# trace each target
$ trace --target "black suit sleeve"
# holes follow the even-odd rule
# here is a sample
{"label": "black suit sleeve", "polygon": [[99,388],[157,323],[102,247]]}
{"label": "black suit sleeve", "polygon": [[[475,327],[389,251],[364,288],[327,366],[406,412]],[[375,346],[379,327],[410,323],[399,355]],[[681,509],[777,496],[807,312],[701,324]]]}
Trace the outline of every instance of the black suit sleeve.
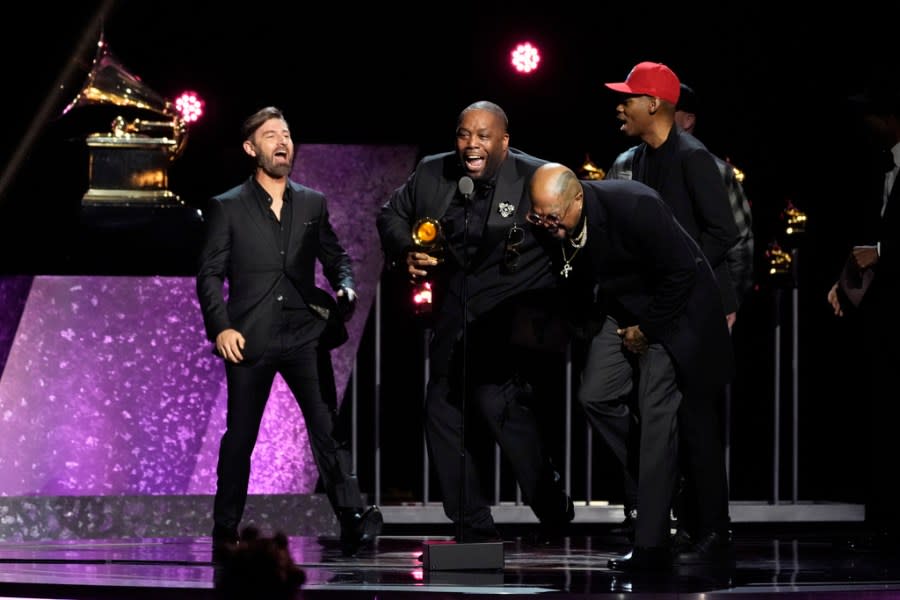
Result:
{"label": "black suit sleeve", "polygon": [[323,198],[318,231],[318,251],[317,256],[323,268],[323,273],[334,290],[345,288],[355,289],[351,258],[339,241],[330,221],[327,204]]}
{"label": "black suit sleeve", "polygon": [[416,179],[419,172],[419,167],[404,184],[395,190],[388,201],[382,206],[376,219],[376,223],[383,251],[389,264],[395,264],[402,259],[412,245],[411,234],[411,228],[415,215],[415,197]]}
{"label": "black suit sleeve", "polygon": [[220,332],[231,327],[225,302],[224,289],[227,265],[229,264],[231,247],[230,230],[226,213],[221,202],[215,199],[209,202],[206,214],[206,229],[204,241],[200,251],[198,273],[196,280],[198,298],[208,339],[214,340]]}
{"label": "black suit sleeve", "polygon": [[703,260],[691,251],[689,234],[679,225],[669,209],[662,202],[648,196],[641,196],[636,204],[630,224],[632,229],[629,238],[635,244],[653,287],[651,302],[640,321],[641,330],[651,342],[658,342],[667,337],[666,333],[683,313],[690,298],[697,275],[697,260]]}
{"label": "black suit sleeve", "polygon": [[692,198],[693,209],[699,228],[698,244],[714,269],[723,262],[729,249],[737,242],[739,235],[725,185],[713,155],[704,150],[696,149],[686,154],[683,164],[685,178]]}

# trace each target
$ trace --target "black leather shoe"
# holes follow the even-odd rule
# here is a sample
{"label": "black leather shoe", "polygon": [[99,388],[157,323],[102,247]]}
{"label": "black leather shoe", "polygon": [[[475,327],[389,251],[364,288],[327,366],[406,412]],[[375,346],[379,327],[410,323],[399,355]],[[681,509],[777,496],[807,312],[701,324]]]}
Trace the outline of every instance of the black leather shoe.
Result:
{"label": "black leather shoe", "polygon": [[611,528],[610,533],[614,535],[626,537],[633,542],[634,538],[635,524],[637,516],[637,509],[633,508],[625,509],[625,518],[621,523]]}
{"label": "black leather shoe", "polygon": [[681,527],[677,527],[675,532],[672,538],[671,545],[673,552],[676,556],[680,553],[691,550],[693,545],[693,539],[690,533],[685,529]]}
{"label": "black leather shoe", "polygon": [[383,517],[377,506],[371,506],[366,509],[349,510],[343,513],[340,518],[341,532],[340,540],[342,555],[347,556],[354,556],[361,548],[371,546],[383,529]]}
{"label": "black leather shoe", "polygon": [[240,540],[238,532],[236,528],[229,527],[215,524],[212,533],[212,557],[214,562],[221,562],[222,558],[230,551],[236,548]]}
{"label": "black leather shoe", "polygon": [[731,532],[711,532],[700,537],[691,545],[675,554],[674,562],[679,565],[718,564],[727,564],[734,561],[734,549],[730,533]]}
{"label": "black leather shoe", "polygon": [[624,556],[619,558],[610,559],[607,564],[610,569],[628,572],[639,572],[666,571],[671,569],[672,565],[672,556],[670,550],[666,547],[635,547],[633,550]]}
{"label": "black leather shoe", "polygon": [[536,532],[528,537],[527,542],[535,545],[545,545],[560,540],[569,534],[569,525],[574,518],[575,514],[574,502],[568,494],[563,494],[562,499],[562,510],[557,512],[551,516],[549,515],[540,521]]}

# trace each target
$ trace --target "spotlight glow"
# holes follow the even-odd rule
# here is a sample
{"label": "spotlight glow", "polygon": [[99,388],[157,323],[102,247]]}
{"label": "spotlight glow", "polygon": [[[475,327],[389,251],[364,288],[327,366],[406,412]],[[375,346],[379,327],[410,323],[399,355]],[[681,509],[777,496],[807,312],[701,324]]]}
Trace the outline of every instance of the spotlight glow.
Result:
{"label": "spotlight glow", "polygon": [[511,53],[511,65],[520,73],[529,74],[536,70],[541,57],[538,49],[529,42],[525,42],[517,45]]}
{"label": "spotlight glow", "polygon": [[195,122],[202,116],[203,112],[204,103],[194,91],[186,91],[177,97],[174,103],[177,111],[182,115],[182,119],[187,123]]}
{"label": "spotlight glow", "polygon": [[414,307],[414,310],[417,314],[430,311],[432,303],[432,287],[431,282],[425,281],[414,288],[412,299]]}

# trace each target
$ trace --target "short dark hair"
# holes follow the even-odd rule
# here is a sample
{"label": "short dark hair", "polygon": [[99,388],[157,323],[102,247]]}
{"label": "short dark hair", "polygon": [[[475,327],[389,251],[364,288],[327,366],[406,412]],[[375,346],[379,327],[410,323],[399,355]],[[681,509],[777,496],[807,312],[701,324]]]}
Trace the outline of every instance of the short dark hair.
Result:
{"label": "short dark hair", "polygon": [[248,117],[244,122],[241,128],[242,139],[247,140],[251,139],[256,130],[264,123],[271,119],[279,119],[283,120],[287,123],[282,111],[276,107],[272,106],[268,106],[259,110]]}
{"label": "short dark hair", "polygon": [[504,110],[498,105],[492,102],[483,100],[472,103],[461,111],[458,117],[457,126],[461,123],[464,116],[467,112],[474,110],[484,110],[492,113],[499,117],[503,125],[504,132],[508,132],[508,119]]}
{"label": "short dark hair", "polygon": [[698,113],[698,101],[695,91],[689,86],[681,82],[679,98],[675,110],[696,114]]}
{"label": "short dark hair", "polygon": [[241,541],[226,552],[216,573],[215,586],[217,597],[226,600],[248,600],[252,598],[265,598],[269,600],[287,600],[293,598],[306,579],[304,571],[294,562],[290,554],[288,539],[282,531],[271,537],[262,536],[259,530],[253,526],[248,526],[241,533]]}

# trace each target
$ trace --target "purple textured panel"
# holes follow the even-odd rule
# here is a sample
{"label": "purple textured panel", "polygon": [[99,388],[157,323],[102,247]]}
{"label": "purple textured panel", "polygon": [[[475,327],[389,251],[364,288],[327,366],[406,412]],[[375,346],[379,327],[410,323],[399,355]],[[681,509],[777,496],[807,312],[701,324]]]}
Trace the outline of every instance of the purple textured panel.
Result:
{"label": "purple textured panel", "polygon": [[21,315],[24,308],[32,280],[32,276],[0,276],[0,375],[3,372],[19,321]]}
{"label": "purple textured panel", "polygon": [[9,443],[0,457],[0,491],[3,495],[162,494],[186,492],[210,414],[220,390],[221,369],[204,340],[194,286],[190,278],[142,277],[35,277],[0,385],[0,437]]}
{"label": "purple textured panel", "polygon": [[[353,319],[348,323],[349,341],[333,352],[333,358],[339,399],[343,397],[351,372],[365,322],[374,300],[375,288],[380,278],[383,262],[375,221],[379,209],[394,189],[403,183],[414,168],[418,150],[416,146],[342,145],[326,145],[306,144],[299,147],[297,158],[292,174],[292,178],[324,193],[328,199],[331,221],[339,238],[352,259],[359,295],[359,303]],[[330,291],[329,286],[319,272],[319,286]]]}

